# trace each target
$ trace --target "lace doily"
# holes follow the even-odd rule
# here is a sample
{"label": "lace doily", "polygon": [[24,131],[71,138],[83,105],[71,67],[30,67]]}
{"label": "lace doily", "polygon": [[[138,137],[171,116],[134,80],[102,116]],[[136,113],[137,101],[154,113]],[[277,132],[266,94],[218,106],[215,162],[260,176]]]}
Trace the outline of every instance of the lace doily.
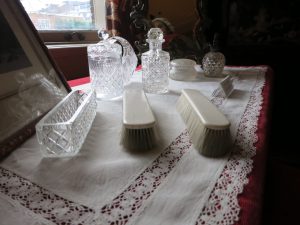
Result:
{"label": "lace doily", "polygon": [[263,103],[262,91],[265,81],[264,70],[257,76],[257,81],[251,93],[250,99],[238,128],[235,144],[236,148],[232,153],[221,175],[217,181],[215,186],[203,210],[198,217],[196,224],[232,224],[239,219],[240,205],[239,207],[237,195],[243,192],[244,185],[248,183],[247,175],[252,171],[253,165],[252,157],[256,154],[256,149],[254,145],[257,141],[257,134],[256,136],[258,118],[260,113],[262,103]]}
{"label": "lace doily", "polygon": [[187,131],[185,131],[175,139],[167,149],[140,174],[130,186],[125,189],[122,193],[113,200],[111,204],[105,205],[101,210],[102,217],[105,219],[100,222],[107,224],[126,224],[130,218],[134,215],[143,204],[151,195],[163,181],[175,166],[185,153],[189,150],[192,145]]}
{"label": "lace doily", "polygon": [[[98,209],[93,209],[71,201],[57,195],[4,168],[0,167],[0,192],[17,202],[22,206],[30,210],[36,214],[56,224],[127,224],[134,215],[141,209],[145,202],[155,191],[190,148],[191,144],[187,131],[184,131],[170,146],[143,171],[139,175],[122,193],[117,196],[109,203]],[[235,143],[236,148],[232,153],[208,200],[198,218],[195,224],[232,224],[239,219],[240,208],[237,196],[243,191],[244,185],[248,183],[247,175],[251,172],[253,165],[252,157],[256,154],[256,149],[254,145],[257,140],[256,130],[258,118],[263,100],[262,94],[262,89],[264,85],[264,71],[260,69],[261,73],[257,75],[256,83],[251,92],[251,96],[238,128]],[[217,97],[211,100],[218,106],[221,106],[225,100]]]}
{"label": "lace doily", "polygon": [[4,194],[17,202],[22,206],[30,210],[34,213],[58,225],[77,224],[91,224],[92,218],[94,220],[95,210],[79,204],[68,200],[57,195],[35,184],[28,180],[23,178],[12,172],[1,167],[0,168],[0,172],[1,176],[0,183],[0,191]]}
{"label": "lace doily", "polygon": [[76,224],[126,224],[129,220],[157,188],[172,170],[185,153],[191,148],[191,142],[186,130],[172,142],[170,146],[166,148],[160,156],[155,160],[135,179],[133,183],[129,186],[109,204],[103,206],[99,212],[86,206],[81,205],[54,194],[49,191],[14,173],[4,168],[0,167],[0,172],[1,176],[0,183],[0,191],[14,200],[24,207],[34,212],[34,213],[59,225]]}
{"label": "lace doily", "polygon": [[[237,195],[243,191],[244,185],[248,183],[247,175],[252,171],[252,157],[255,155],[256,149],[254,145],[257,141],[257,137],[256,133],[257,127],[257,122],[263,100],[261,95],[264,84],[264,71],[260,71],[263,73],[257,75],[256,83],[250,95],[250,99],[240,122],[237,133],[235,142],[236,150],[232,153],[213,190],[206,205],[195,223],[198,224],[232,224],[239,219],[239,213],[240,209],[238,202]],[[187,145],[184,142],[190,142],[187,132],[185,131],[172,143],[168,149],[151,164],[127,189],[114,199],[112,203],[103,207],[101,213],[105,219],[101,221],[101,224],[125,224],[136,214],[138,210],[163,181],[175,165],[182,157],[185,152],[189,149],[191,144]],[[220,108],[226,99],[223,97],[213,97],[211,101]],[[162,167],[159,165],[164,165],[165,161],[170,165],[167,167]],[[236,77],[236,82],[240,78]]]}

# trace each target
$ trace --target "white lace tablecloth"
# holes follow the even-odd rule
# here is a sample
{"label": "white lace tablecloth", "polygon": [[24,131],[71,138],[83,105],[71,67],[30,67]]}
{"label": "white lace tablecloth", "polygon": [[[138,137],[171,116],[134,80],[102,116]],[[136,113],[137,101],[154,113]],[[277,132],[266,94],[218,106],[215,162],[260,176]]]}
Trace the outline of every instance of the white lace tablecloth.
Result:
{"label": "white lace tablecloth", "polygon": [[[147,95],[157,121],[160,140],[157,148],[148,152],[131,152],[126,150],[119,144],[122,118],[122,100],[98,102],[97,116],[80,152],[75,158],[42,158],[35,135],[0,163],[0,224],[89,224],[173,224],[232,224],[238,220],[240,208],[237,201],[237,195],[243,191],[244,185],[248,182],[247,176],[252,170],[252,158],[255,154],[257,121],[263,99],[261,94],[265,79],[265,67],[226,68],[227,72],[233,76],[235,89],[229,98],[216,97],[211,95],[219,86],[220,79],[204,77],[200,74],[194,82],[170,81],[170,91],[163,95]],[[221,158],[216,159],[203,157],[193,148],[184,124],[175,109],[175,104],[182,88],[191,88],[199,90],[216,104],[231,122],[231,133],[235,143],[231,153]],[[136,72],[133,81],[128,88],[140,88],[141,72]],[[82,89],[88,88],[89,84],[78,87]]]}

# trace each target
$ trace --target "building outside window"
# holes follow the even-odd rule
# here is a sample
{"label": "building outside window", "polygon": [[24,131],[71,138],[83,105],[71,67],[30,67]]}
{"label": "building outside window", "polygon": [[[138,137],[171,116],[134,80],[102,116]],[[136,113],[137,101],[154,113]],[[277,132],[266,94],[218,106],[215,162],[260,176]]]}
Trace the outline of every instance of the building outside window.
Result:
{"label": "building outside window", "polygon": [[51,29],[51,20],[48,18],[37,18],[36,22],[35,20],[36,28],[39,30],[47,30]]}
{"label": "building outside window", "polygon": [[[33,0],[20,0],[36,28],[39,32],[43,40],[47,43],[68,42],[72,41],[77,42],[90,42],[97,41],[97,30],[101,29],[105,29],[105,0]],[[77,35],[70,36],[70,34],[77,34]]]}

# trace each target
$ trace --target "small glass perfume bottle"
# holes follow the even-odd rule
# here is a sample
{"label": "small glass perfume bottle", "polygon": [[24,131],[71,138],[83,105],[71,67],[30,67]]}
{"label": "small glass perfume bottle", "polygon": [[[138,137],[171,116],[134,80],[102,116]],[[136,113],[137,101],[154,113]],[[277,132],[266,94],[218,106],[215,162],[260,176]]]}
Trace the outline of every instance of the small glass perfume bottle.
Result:
{"label": "small glass perfume bottle", "polygon": [[219,50],[219,35],[217,34],[214,35],[213,45],[211,46],[210,47],[210,52],[206,53],[202,60],[202,65],[204,73],[205,76],[210,77],[224,77],[224,75],[222,74],[225,64],[225,56]]}
{"label": "small glass perfume bottle", "polygon": [[147,37],[148,37],[146,41],[149,43],[149,51],[143,53],[141,58],[142,66],[142,78],[143,88],[145,92],[158,94],[168,92],[169,76],[169,70],[170,56],[168,52],[162,50],[162,43],[164,42],[162,29],[156,28],[151,28],[148,33]]}

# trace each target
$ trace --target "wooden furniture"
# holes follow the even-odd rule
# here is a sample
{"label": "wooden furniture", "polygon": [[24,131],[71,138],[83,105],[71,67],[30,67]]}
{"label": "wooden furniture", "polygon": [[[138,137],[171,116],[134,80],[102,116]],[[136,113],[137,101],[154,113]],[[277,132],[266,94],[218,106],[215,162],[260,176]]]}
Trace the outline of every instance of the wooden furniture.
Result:
{"label": "wooden furniture", "polygon": [[67,80],[71,80],[80,78],[85,76],[89,74],[88,59],[87,54],[87,50],[86,46],[75,46],[77,45],[70,46],[66,45],[68,46],[58,46],[54,47],[48,46],[48,49],[50,54],[54,60],[57,65],[57,66],[62,72]]}

